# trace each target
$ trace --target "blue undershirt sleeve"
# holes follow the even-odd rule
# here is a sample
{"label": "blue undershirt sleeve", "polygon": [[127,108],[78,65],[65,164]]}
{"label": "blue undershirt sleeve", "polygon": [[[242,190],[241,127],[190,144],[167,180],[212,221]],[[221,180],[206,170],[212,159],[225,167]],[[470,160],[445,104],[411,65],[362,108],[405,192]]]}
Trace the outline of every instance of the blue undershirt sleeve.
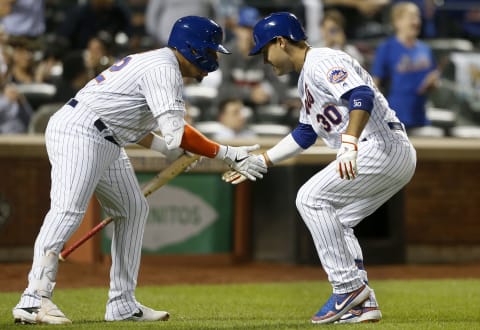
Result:
{"label": "blue undershirt sleeve", "polygon": [[300,123],[299,123],[297,127],[291,132],[293,138],[297,143],[298,145],[304,149],[306,149],[315,143],[316,140],[318,136],[311,125]]}
{"label": "blue undershirt sleeve", "polygon": [[349,111],[356,110],[364,110],[371,114],[372,108],[373,110],[374,92],[370,87],[364,85],[356,87],[342,95],[341,98],[349,102]]}

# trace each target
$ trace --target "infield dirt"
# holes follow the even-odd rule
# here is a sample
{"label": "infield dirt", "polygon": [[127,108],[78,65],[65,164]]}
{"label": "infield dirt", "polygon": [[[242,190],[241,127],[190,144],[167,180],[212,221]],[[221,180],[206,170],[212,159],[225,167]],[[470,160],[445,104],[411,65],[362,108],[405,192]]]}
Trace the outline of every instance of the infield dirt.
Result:
{"label": "infield dirt", "polygon": [[[320,266],[312,265],[296,265],[272,263],[244,263],[229,265],[200,265],[156,264],[148,262],[142,264],[138,280],[138,286],[155,285],[188,284],[239,283],[270,282],[306,281],[327,281],[326,275]],[[370,282],[379,279],[429,279],[452,278],[480,278],[480,263],[474,264],[408,265],[377,265],[367,266]],[[60,264],[56,288],[107,287],[109,283],[109,263],[95,265],[67,262]],[[31,263],[1,263],[0,268],[0,291],[23,291],[27,283],[27,274],[31,266]]]}

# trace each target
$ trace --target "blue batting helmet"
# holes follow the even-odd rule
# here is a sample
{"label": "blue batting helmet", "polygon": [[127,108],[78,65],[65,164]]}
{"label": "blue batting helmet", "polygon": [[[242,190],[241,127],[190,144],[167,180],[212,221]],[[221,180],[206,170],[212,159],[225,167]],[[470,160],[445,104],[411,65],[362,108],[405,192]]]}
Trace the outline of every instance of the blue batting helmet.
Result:
{"label": "blue batting helmet", "polygon": [[285,37],[294,41],[306,40],[307,37],[301,24],[296,16],[288,12],[277,12],[266,17],[259,21],[254,27],[253,32],[253,36],[255,44],[254,48],[250,51],[249,55],[256,55],[271,41],[277,37]]}
{"label": "blue batting helmet", "polygon": [[212,54],[209,50],[226,54],[231,54],[221,43],[223,38],[223,32],[221,27],[216,23],[208,18],[197,16],[188,16],[178,19],[174,24],[168,42],[168,46],[174,48],[182,54],[186,59],[199,68],[208,72],[214,72],[219,66],[216,54]]}

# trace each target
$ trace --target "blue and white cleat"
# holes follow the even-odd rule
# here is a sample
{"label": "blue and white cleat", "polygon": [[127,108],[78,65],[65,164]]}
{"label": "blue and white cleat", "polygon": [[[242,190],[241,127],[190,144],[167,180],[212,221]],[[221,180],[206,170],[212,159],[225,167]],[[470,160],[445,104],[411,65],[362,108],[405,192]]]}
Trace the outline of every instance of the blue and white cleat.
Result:
{"label": "blue and white cleat", "polygon": [[364,323],[377,322],[382,319],[382,315],[380,309],[377,307],[367,307],[359,305],[352,308],[339,319],[334,323]]}
{"label": "blue and white cleat", "polygon": [[311,322],[315,324],[319,324],[332,323],[338,320],[345,314],[355,306],[360,305],[369,298],[371,290],[366,284],[358,289],[352,292],[343,294],[332,294],[328,300],[322,308],[311,318]]}

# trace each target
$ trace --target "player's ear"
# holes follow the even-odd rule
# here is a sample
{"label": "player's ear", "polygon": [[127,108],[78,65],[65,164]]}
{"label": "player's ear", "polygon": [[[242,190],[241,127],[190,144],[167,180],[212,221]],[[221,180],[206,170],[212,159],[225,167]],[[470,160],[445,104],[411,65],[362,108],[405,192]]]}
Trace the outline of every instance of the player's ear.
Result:
{"label": "player's ear", "polygon": [[287,39],[283,37],[277,37],[275,40],[276,44],[277,42],[279,46],[280,46],[284,51],[288,43],[288,39]]}

